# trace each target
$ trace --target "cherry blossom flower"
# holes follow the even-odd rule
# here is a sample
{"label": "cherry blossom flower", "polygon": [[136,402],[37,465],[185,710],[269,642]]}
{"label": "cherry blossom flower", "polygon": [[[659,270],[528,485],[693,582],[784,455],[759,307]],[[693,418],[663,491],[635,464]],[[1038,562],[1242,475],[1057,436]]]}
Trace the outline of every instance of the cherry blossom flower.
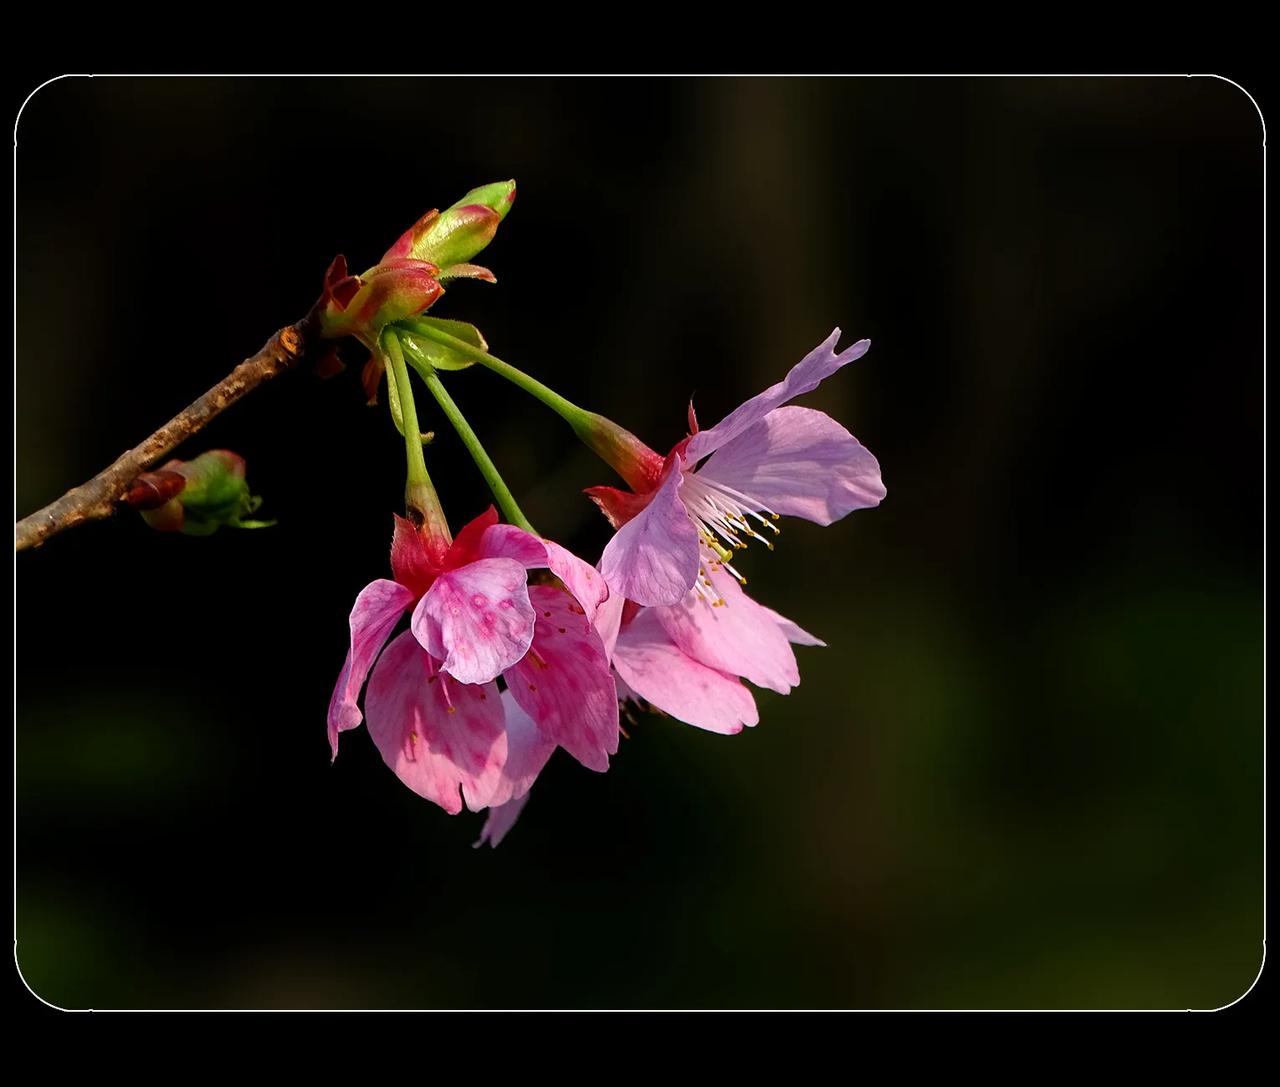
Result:
{"label": "cherry blossom flower", "polygon": [[[493,507],[462,529],[452,543],[397,517],[391,557],[394,580],[375,579],[357,597],[350,619],[351,646],[330,703],[327,728],[335,759],[340,733],[360,725],[359,692],[368,677],[364,708],[371,734],[386,763],[410,789],[451,813],[500,806],[524,795],[558,744],[590,769],[605,771],[618,745],[618,705],[604,647],[590,620],[609,593],[598,572],[563,548],[510,525],[500,525]],[[529,569],[548,568],[564,586],[529,583]],[[410,627],[382,648],[405,612],[411,612]],[[500,693],[496,681],[501,675],[507,688]]]}
{"label": "cherry blossom flower", "polygon": [[868,350],[871,341],[862,339],[841,353],[835,350],[841,332],[838,328],[776,384],[741,405],[715,426],[699,431],[691,404],[689,411],[690,434],[664,458],[629,433],[599,417],[598,433],[588,435],[589,443],[615,467],[632,488],[631,494],[611,486],[587,489],[618,531],[603,552],[600,568],[612,591],[647,606],[680,605],[697,583],[703,553],[709,550],[734,577],[731,554],[752,539],[772,548],[778,515],[793,515],[827,526],[854,510],[876,506],[885,495],[878,462],[845,428],[821,411],[786,405]]}
{"label": "cherry blossom flower", "polygon": [[675,605],[645,607],[614,594],[597,611],[596,624],[618,679],[619,698],[640,698],[678,720],[716,733],[735,734],[759,722],[754,697],[742,680],[786,694],[800,681],[792,644],[821,646],[826,643],[747,595],[716,554],[704,546],[698,586]]}

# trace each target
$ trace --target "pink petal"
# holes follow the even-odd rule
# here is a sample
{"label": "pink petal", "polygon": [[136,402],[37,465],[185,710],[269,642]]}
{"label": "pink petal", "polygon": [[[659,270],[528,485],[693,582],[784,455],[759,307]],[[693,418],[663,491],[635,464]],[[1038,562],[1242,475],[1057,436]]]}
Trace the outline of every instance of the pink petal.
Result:
{"label": "pink petal", "polygon": [[546,550],[542,540],[515,525],[507,524],[495,524],[486,529],[480,540],[477,552],[477,558],[507,558],[519,562],[528,569],[546,566]]}
{"label": "pink petal", "polygon": [[410,627],[424,648],[441,662],[441,668],[463,683],[487,683],[522,658],[528,649],[533,635],[533,612],[526,585],[527,575],[524,566],[510,558],[478,560],[439,576],[414,610]]}
{"label": "pink petal", "polygon": [[664,630],[655,611],[651,609],[641,612],[619,635],[612,663],[626,687],[659,709],[688,724],[722,734],[737,734],[745,725],[752,726],[758,722],[758,713],[751,693],[736,677],[702,664],[685,654]]}
{"label": "pink petal", "polygon": [[476,849],[486,842],[493,848],[497,847],[515,823],[527,802],[530,795],[527,793],[499,807],[491,808],[484,824],[479,838],[472,844]]}
{"label": "pink petal", "polygon": [[722,446],[695,474],[698,480],[724,486],[755,501],[752,508],[801,517],[826,526],[855,510],[875,506],[886,496],[878,462],[845,428],[822,412],[789,405],[772,411]]}
{"label": "pink petal", "polygon": [[339,732],[357,727],[362,719],[357,700],[370,668],[398,619],[413,601],[413,592],[393,581],[378,579],[366,586],[357,597],[350,616],[350,648],[331,699],[328,714],[328,732],[333,758],[337,753]]}
{"label": "pink petal", "polygon": [[834,350],[842,331],[837,327],[827,339],[795,365],[783,380],[740,406],[717,424],[694,435],[685,449],[685,463],[693,464],[720,448],[757,422],[772,410],[817,387],[820,382],[845,365],[861,357],[870,348],[870,340],[862,339],[838,355]]}
{"label": "pink petal", "polygon": [[595,568],[560,545],[550,540],[544,540],[548,566],[576,598],[583,608],[589,621],[593,620],[599,608],[610,596],[609,588],[603,576]]}
{"label": "pink petal", "polygon": [[608,598],[597,610],[592,620],[593,624],[603,644],[607,656],[611,659],[619,633],[623,612],[626,602],[625,598],[620,593],[612,593]]}
{"label": "pink petal", "polygon": [[724,601],[719,604],[691,592],[677,605],[655,609],[658,619],[676,644],[688,655],[708,666],[785,694],[799,682],[798,668],[788,640],[772,614],[744,593],[738,583],[705,548],[702,567],[711,583],[709,594]]}
{"label": "pink petal", "polygon": [[488,790],[481,798],[488,807],[498,808],[524,796],[532,785],[556,747],[555,741],[545,736],[533,720],[514,699],[512,690],[502,691],[501,700],[505,716],[505,728],[507,736],[507,750],[505,763],[485,783]]}
{"label": "pink petal", "polygon": [[824,647],[828,644],[821,639],[809,633],[792,621],[773,610],[763,605],[758,605],[760,609],[771,617],[777,622],[785,637],[793,644]]}
{"label": "pink petal", "polygon": [[616,533],[603,552],[600,569],[611,591],[644,605],[675,604],[693,587],[698,567],[698,533],[678,495],[682,474],[677,458],[673,457],[663,480],[647,506]]}
{"label": "pink petal", "polygon": [[513,698],[533,718],[543,736],[558,743],[586,767],[599,771],[608,770],[608,756],[618,751],[618,703],[602,640],[570,593],[548,586],[531,586],[528,593],[536,611],[536,626],[532,645],[522,660],[504,674]]}
{"label": "pink petal", "polygon": [[454,815],[461,811],[460,788],[470,810],[480,810],[493,790],[492,782],[507,760],[507,743],[502,702],[495,683],[465,685],[438,670],[436,661],[422,648],[412,633],[406,631],[393,640],[381,657],[370,680],[365,702],[369,731],[385,762],[410,789]]}
{"label": "pink petal", "polygon": [[600,573],[590,565],[553,541],[537,537],[513,525],[501,524],[489,528],[485,533],[479,549],[480,557],[505,557],[520,562],[528,568],[548,567],[568,587],[591,618],[609,594],[608,587]]}

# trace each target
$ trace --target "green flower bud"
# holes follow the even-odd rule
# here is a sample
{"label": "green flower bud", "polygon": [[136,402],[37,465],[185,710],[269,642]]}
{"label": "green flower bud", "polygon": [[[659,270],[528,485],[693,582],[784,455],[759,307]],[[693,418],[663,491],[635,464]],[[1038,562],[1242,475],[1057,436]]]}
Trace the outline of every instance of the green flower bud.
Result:
{"label": "green flower bud", "polygon": [[441,279],[465,277],[493,280],[492,272],[468,262],[491,242],[500,223],[514,202],[517,184],[513,180],[476,187],[443,212],[429,211],[396,241],[383,257],[383,263],[400,260],[423,261],[435,266]]}
{"label": "green flower bud", "polygon": [[262,498],[251,495],[245,476],[245,462],[239,455],[227,450],[211,450],[188,462],[173,459],[155,472],[145,473],[135,481],[125,499],[127,503],[137,508],[146,522],[158,531],[180,531],[187,535],[202,536],[211,534],[223,525],[241,528],[268,527],[276,522],[248,520],[261,504]]}

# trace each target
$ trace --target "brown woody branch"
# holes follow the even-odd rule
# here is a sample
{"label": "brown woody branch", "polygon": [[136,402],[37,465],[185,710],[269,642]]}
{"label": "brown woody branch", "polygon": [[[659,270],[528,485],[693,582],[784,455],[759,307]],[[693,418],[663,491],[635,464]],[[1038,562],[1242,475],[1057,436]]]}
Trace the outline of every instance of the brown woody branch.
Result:
{"label": "brown woody branch", "polygon": [[294,366],[319,340],[319,326],[315,308],[302,320],[278,330],[256,354],[239,364],[231,373],[137,446],[127,451],[101,473],[15,524],[15,551],[39,546],[53,535],[86,522],[110,517],[115,513],[134,479],[236,402],[258,386]]}

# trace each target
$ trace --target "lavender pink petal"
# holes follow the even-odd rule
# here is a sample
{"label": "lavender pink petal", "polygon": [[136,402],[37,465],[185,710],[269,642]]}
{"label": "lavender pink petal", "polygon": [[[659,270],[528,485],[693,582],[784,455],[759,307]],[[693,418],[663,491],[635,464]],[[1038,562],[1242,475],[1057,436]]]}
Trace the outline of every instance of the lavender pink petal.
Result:
{"label": "lavender pink petal", "polygon": [[773,615],[746,594],[736,581],[710,553],[704,550],[703,567],[711,584],[709,592],[724,602],[720,605],[691,592],[677,605],[655,609],[658,619],[677,646],[687,654],[705,665],[785,694],[799,682],[798,668],[789,641]]}
{"label": "lavender pink petal", "polygon": [[824,647],[828,644],[823,640],[801,628],[798,624],[777,612],[763,605],[758,605],[763,612],[775,620],[785,637],[793,644]]}
{"label": "lavender pink petal", "polygon": [[722,734],[735,734],[759,721],[758,712],[750,691],[734,676],[696,661],[681,650],[664,629],[655,610],[642,610],[619,635],[613,657],[613,665],[626,687],[659,709],[688,724]]}
{"label": "lavender pink petal", "polygon": [[686,448],[684,456],[686,463],[693,464],[720,448],[759,421],[772,410],[803,394],[813,390],[826,378],[845,365],[861,357],[870,347],[869,339],[860,340],[844,351],[837,353],[835,348],[842,331],[837,327],[827,339],[795,365],[784,379],[741,405],[717,424],[694,435]]}
{"label": "lavender pink petal", "polygon": [[699,480],[723,486],[755,500],[752,507],[828,525],[855,510],[876,506],[886,494],[877,460],[845,428],[824,413],[802,407],[790,406],[774,409],[725,444],[695,473]]}
{"label": "lavender pink petal", "polygon": [[599,568],[611,591],[643,605],[674,604],[693,587],[698,567],[698,532],[679,496],[682,471],[673,457],[667,473],[646,507],[615,534],[603,552]]}

